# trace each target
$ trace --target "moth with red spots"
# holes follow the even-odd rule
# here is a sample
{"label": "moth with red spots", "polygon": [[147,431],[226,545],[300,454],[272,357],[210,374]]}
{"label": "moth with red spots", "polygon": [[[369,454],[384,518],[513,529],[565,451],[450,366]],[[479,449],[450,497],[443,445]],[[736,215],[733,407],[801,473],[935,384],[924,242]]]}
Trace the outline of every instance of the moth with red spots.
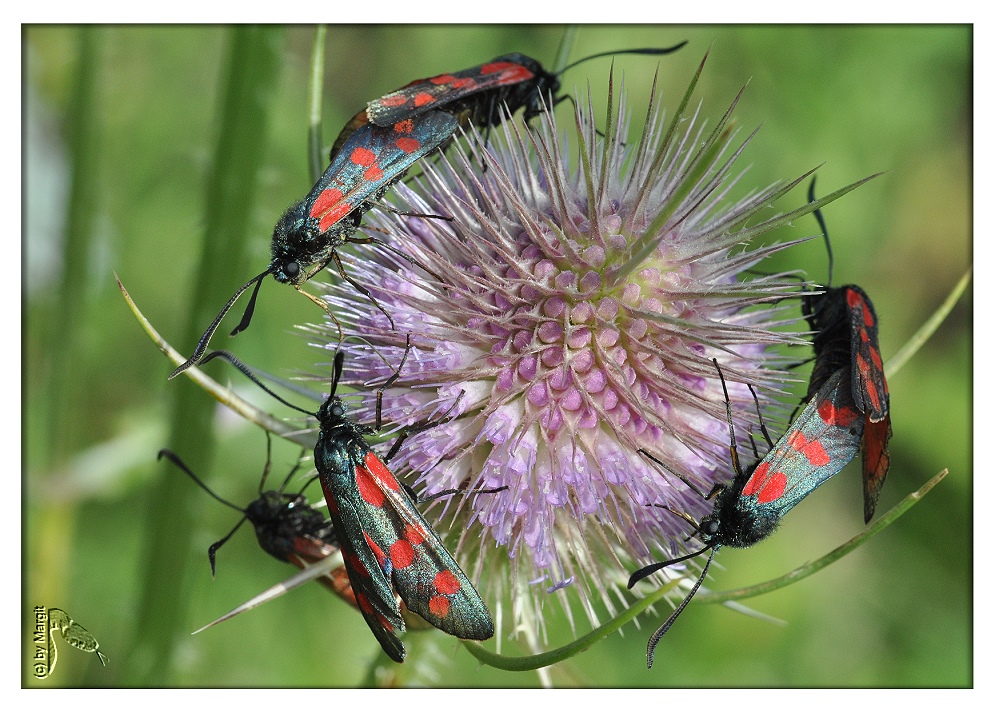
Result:
{"label": "moth with red spots", "polygon": [[[176,454],[168,449],[161,449],[157,459],[166,458],[189,476],[212,497],[226,505],[243,513],[243,518],[225,537],[209,547],[208,553],[213,578],[216,569],[215,559],[217,550],[248,520],[253,525],[260,547],[274,558],[301,568],[326,558],[340,550],[334,527],[321,511],[311,506],[303,493],[293,494],[282,492],[298,466],[291,471],[282,486],[276,490],[262,491],[269,467],[269,462],[261,478],[258,497],[244,509],[222,498],[204,484]],[[342,567],[316,580],[352,605],[357,605],[346,572]],[[270,442],[268,437],[268,462]]]}
{"label": "moth with red spots", "polygon": [[[834,288],[827,287],[818,295],[804,297],[802,301],[803,313],[814,335],[815,363],[811,374],[806,398],[812,397],[834,372],[847,367],[852,383],[853,402],[865,419],[861,447],[865,523],[869,523],[874,514],[880,490],[885,481],[890,463],[888,442],[892,435],[889,411],[889,393],[879,348],[877,319],[872,301],[858,285],[846,285]],[[832,267],[831,247],[825,223],[820,210],[814,210],[830,254],[830,283]],[[808,200],[814,201],[815,181],[813,177],[809,190]]]}
{"label": "moth with red spots", "polygon": [[238,334],[249,325],[258,291],[265,277],[271,273],[278,282],[291,284],[329,313],[334,322],[339,322],[322,301],[300,290],[301,286],[333,261],[341,277],[378,305],[363,286],[345,273],[336,249],[347,243],[360,244],[377,243],[383,247],[391,248],[372,237],[359,237],[355,235],[363,216],[414,163],[438,147],[453,134],[458,121],[448,113],[433,111],[414,117],[408,117],[383,127],[369,124],[353,132],[308,195],[288,209],[275,226],[271,246],[272,258],[267,268],[237,290],[202,336],[190,358],[170,373],[171,379],[201,360],[215,331],[242,293],[255,286],[243,318],[231,334]]}
{"label": "moth with red spots", "polygon": [[347,571],[363,616],[386,652],[396,662],[403,662],[406,649],[393,632],[406,629],[395,596],[396,591],[408,608],[441,630],[459,638],[483,640],[493,636],[494,626],[488,608],[415,504],[415,500],[363,438],[375,431],[372,427],[351,422],[335,389],[343,367],[343,352],[336,353],[332,391],[317,413],[320,426],[319,439],[315,449],[315,462],[334,525],[343,550]]}
{"label": "moth with red spots", "polygon": [[504,119],[503,106],[512,114],[523,107],[525,120],[529,120],[570,96],[566,94],[553,98],[560,88],[559,74],[583,62],[600,57],[623,54],[666,55],[685,46],[686,41],[672,47],[609,51],[592,55],[576,61],[555,73],[546,71],[538,61],[519,53],[506,54],[478,66],[414,81],[392,92],[372,101],[349,121],[335,141],[331,153],[331,158],[337,154],[354,131],[367,124],[385,126],[435,110],[445,111],[457,117],[462,124],[487,129],[497,125]]}
{"label": "moth with red spots", "polygon": [[[343,367],[344,353],[339,350],[334,358],[331,393],[316,413],[303,410],[284,400],[259,381],[243,363],[224,350],[209,353],[203,361],[222,356],[268,393],[292,408],[318,417],[320,434],[314,451],[314,461],[329,509],[331,521],[344,558],[347,575],[362,616],[388,656],[396,662],[404,661],[406,650],[396,633],[407,629],[396,594],[401,598],[407,610],[447,633],[463,639],[486,640],[494,634],[493,620],[485,603],[418,508],[416,496],[385,466],[407,437],[438,424],[432,422],[404,429],[384,459],[373,451],[364,437],[376,433],[381,426],[380,394],[398,378],[409,350],[409,338],[400,368],[378,390],[375,427],[356,423],[347,418],[344,402],[336,393]],[[502,488],[479,492],[499,492]]]}
{"label": "moth with red spots", "polygon": [[[677,477],[708,500],[714,500],[714,509],[698,522],[687,513],[672,511],[690,523],[705,546],[696,552],[671,560],[656,563],[640,569],[630,576],[628,588],[656,571],[710,551],[710,555],[699,578],[688,595],[668,619],[650,638],[647,650],[648,668],[652,666],[656,646],[699,588],[718,549],[724,546],[745,548],[754,545],[774,532],[783,516],[819,486],[841,470],[856,455],[864,423],[853,402],[847,371],[843,369],[831,375],[792,423],[789,429],[762,459],[745,469],[741,467],[736,447],[735,433],[725,381],[715,360],[722,383],[730,432],[730,454],[736,474],[730,486],[717,485],[706,496],[684,477],[674,472]],[[667,467],[646,451],[639,451],[662,467]]]}

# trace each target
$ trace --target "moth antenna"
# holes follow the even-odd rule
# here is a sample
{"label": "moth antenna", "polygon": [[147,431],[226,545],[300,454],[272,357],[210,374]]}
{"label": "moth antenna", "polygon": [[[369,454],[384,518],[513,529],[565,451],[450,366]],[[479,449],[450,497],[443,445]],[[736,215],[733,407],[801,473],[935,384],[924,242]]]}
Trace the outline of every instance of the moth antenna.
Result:
{"label": "moth antenna", "polygon": [[706,575],[712,561],[716,548],[712,548],[711,553],[697,581],[690,592],[676,609],[669,617],[666,622],[662,624],[652,636],[648,642],[647,655],[647,665],[650,670],[654,660],[654,652],[658,643],[668,630],[696,593],[701,585]]}
{"label": "moth antenna", "polygon": [[[257,287],[254,292],[254,299],[263,279],[272,272],[270,267],[246,283],[237,290],[202,335],[192,355],[169,375],[168,380],[171,380],[193,365],[198,363],[206,351],[211,338],[219,326],[222,320],[238,299],[250,286],[256,283]],[[249,320],[252,315],[252,309],[248,309],[251,315],[244,314],[243,320],[231,334],[235,335],[249,324]]]}
{"label": "moth antenna", "polygon": [[[249,301],[239,324],[230,332],[230,336],[234,336],[245,330],[249,325],[253,315],[258,294],[264,278],[260,277],[250,297]],[[270,272],[269,269],[264,275]]]}
{"label": "moth antenna", "polygon": [[712,547],[705,546],[699,550],[674,559],[658,562],[644,567],[636,571],[630,577],[626,588],[630,589],[639,581],[664,568],[690,559],[699,556]]}
{"label": "moth antenna", "polygon": [[738,455],[730,402],[724,377],[716,358],[712,359],[721,380],[725,402],[727,419],[730,432],[730,455],[736,475],[741,474],[742,470]]}
{"label": "moth antenna", "polygon": [[689,43],[685,40],[677,45],[666,48],[649,48],[607,51],[591,55],[575,61],[569,64],[559,71],[555,73],[556,76],[560,75],[569,69],[589,60],[606,56],[617,55],[665,55],[677,51]]}
{"label": "moth antenna", "polygon": [[331,381],[331,388],[330,395],[331,397],[335,395],[338,385],[340,379],[342,374],[344,358],[344,354],[342,350],[338,350],[335,355],[333,365]]}
{"label": "moth antenna", "polygon": [[247,519],[245,512],[244,515],[240,520],[226,536],[214,543],[209,547],[208,554],[210,563],[212,578],[215,578],[216,562],[215,558],[217,550],[231,538]]}
{"label": "moth antenna", "polygon": [[309,411],[301,408],[289,402],[277,394],[263,383],[257,376],[252,373],[247,365],[242,362],[231,353],[225,350],[215,350],[206,355],[202,361],[202,365],[216,358],[223,358],[235,367],[249,379],[264,391],[280,402],[291,408],[304,414],[312,416],[315,412]]}
{"label": "moth antenna", "polygon": [[[761,428],[761,431],[770,448],[773,449],[774,445],[772,440],[767,431],[762,415],[760,402],[756,393],[751,384],[747,384],[751,394],[753,396]],[[758,458],[759,456],[757,452],[754,444],[754,453]]]}
{"label": "moth antenna", "polygon": [[160,460],[165,457],[185,473],[213,498],[227,506],[244,514],[234,528],[223,538],[210,546],[208,552],[212,576],[214,579],[216,565],[215,558],[217,550],[237,531],[247,519],[246,510],[222,498],[213,491],[191,471],[185,463],[171,450],[164,448],[158,452],[157,459]]}
{"label": "moth antenna", "polygon": [[164,457],[171,461],[174,465],[184,472],[200,487],[212,497],[223,504],[239,512],[245,512],[244,508],[240,507],[221,497],[207,486],[184,462],[184,461],[171,450],[163,447],[157,454],[157,460],[162,460]]}
{"label": "moth antenna", "polygon": [[[824,218],[820,209],[816,208],[813,212],[822,232],[826,246],[829,262],[827,288],[831,287],[833,272],[833,253],[830,240]],[[809,185],[807,198],[809,202],[815,201],[815,189],[818,175],[814,175]]]}

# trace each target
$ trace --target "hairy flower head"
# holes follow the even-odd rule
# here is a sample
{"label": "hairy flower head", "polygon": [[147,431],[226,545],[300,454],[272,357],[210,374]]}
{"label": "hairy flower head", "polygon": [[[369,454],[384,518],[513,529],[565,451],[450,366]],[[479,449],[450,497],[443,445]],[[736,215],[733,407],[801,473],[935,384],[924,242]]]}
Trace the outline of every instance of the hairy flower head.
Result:
{"label": "hairy flower head", "polygon": [[[737,197],[733,166],[748,141],[737,143],[725,117],[712,127],[697,116],[664,118],[654,94],[639,141],[627,141],[629,117],[620,105],[597,131],[592,108],[578,101],[574,130],[566,134],[548,112],[529,128],[508,120],[484,138],[473,132],[454,142],[444,159],[424,161],[422,175],[397,189],[409,212],[452,216],[451,220],[374,213],[368,221],[390,234],[371,233],[408,257],[372,247],[350,260],[348,267],[393,318],[396,328],[362,296],[335,276],[326,297],[347,331],[344,383],[366,392],[358,420],[374,420],[374,390],[398,368],[408,335],[412,345],[398,379],[383,393],[384,419],[398,429],[434,419],[441,423],[407,439],[389,465],[424,495],[457,488],[468,492],[441,501],[454,528],[462,530],[457,557],[501,621],[506,608],[514,630],[538,625],[545,605],[556,599],[568,612],[569,592],[579,594],[591,622],[598,623],[597,600],[611,613],[627,603],[619,583],[638,565],[675,554],[694,530],[670,508],[701,517],[710,505],[669,470],[677,471],[704,492],[733,477],[724,402],[713,357],[725,372],[743,455],[748,454],[749,430],[760,423],[747,382],[768,402],[784,390],[787,362],[774,348],[797,340],[784,327],[793,319],[778,302],[802,289],[801,280],[746,271],[789,243],[758,245],[758,236],[789,221],[787,214],[761,220],[757,215],[802,178]],[[336,327],[308,327],[321,347],[336,348]],[[654,466],[639,450],[649,451],[671,469]],[[504,486],[500,492],[470,494]]]}

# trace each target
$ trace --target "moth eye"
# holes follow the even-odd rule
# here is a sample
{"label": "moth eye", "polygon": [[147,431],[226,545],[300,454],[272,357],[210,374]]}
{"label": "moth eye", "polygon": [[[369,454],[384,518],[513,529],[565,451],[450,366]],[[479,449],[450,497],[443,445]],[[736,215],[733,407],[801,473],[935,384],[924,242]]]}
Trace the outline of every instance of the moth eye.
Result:
{"label": "moth eye", "polygon": [[719,524],[717,520],[712,520],[702,525],[702,532],[706,533],[711,535],[716,534],[719,528]]}
{"label": "moth eye", "polygon": [[282,269],[285,275],[289,278],[293,279],[299,275],[300,271],[300,267],[297,261],[291,261],[283,265]]}

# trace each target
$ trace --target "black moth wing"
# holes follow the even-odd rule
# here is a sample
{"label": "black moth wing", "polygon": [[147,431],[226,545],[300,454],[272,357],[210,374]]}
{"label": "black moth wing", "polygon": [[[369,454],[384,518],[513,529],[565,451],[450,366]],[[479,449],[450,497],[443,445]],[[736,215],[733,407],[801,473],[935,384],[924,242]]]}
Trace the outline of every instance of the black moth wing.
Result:
{"label": "black moth wing", "polygon": [[770,513],[782,516],[806,496],[848,464],[858,452],[864,422],[853,401],[850,382],[845,368],[831,375],[794,420],[788,430],[775,444],[772,450],[759,462],[750,478],[742,488],[737,506],[747,515]]}
{"label": "black moth wing", "polygon": [[376,125],[387,126],[433,109],[449,110],[447,106],[459,103],[470,96],[505,86],[511,86],[533,81],[537,75],[536,71],[518,60],[519,54],[500,57],[482,65],[417,81],[370,102],[367,108],[368,119]]}
{"label": "black moth wing", "polygon": [[309,216],[319,220],[319,231],[324,232],[370,198],[377,198],[387,187],[400,178],[409,167],[447,140],[457,128],[457,119],[446,113],[435,111],[421,117],[418,122],[405,122],[382,128],[368,124],[360,127],[349,136],[305,201],[309,208]]}
{"label": "black moth wing", "polygon": [[[405,647],[394,631],[405,631],[405,625],[394,594],[372,551],[364,544],[356,545],[352,544],[342,544],[346,570],[360,611],[372,633],[388,656],[396,662],[403,662],[406,652]],[[357,515],[349,502],[338,510],[338,533],[342,531],[345,539],[354,534],[363,536],[364,532]],[[373,579],[371,573],[378,573],[382,578]],[[390,599],[385,597],[385,590],[391,595]]]}
{"label": "black moth wing", "polygon": [[396,662],[403,662],[406,653],[404,645],[394,631],[405,631],[405,624],[388,577],[368,543],[356,543],[356,540],[368,540],[366,530],[369,526],[364,516],[367,505],[359,496],[356,488],[342,483],[347,479],[354,480],[354,475],[326,474],[321,470],[321,483],[330,508],[330,515],[341,543],[345,568],[360,611],[371,631],[388,656]]}
{"label": "black moth wing", "polygon": [[368,527],[369,538],[381,552],[375,554],[390,568],[393,585],[409,611],[416,613],[436,627],[458,638],[484,640],[494,635],[493,623],[487,607],[463,571],[447,550],[441,539],[422,515],[412,498],[378,456],[370,451],[366,458],[366,467],[357,470],[360,487],[375,486],[385,498],[383,504],[374,510],[381,521]]}
{"label": "black moth wing", "polygon": [[862,412],[866,414],[868,421],[876,423],[887,417],[889,407],[888,390],[878,343],[877,319],[873,305],[864,291],[856,285],[844,286],[846,304],[849,315],[851,338],[851,352],[853,372],[853,394],[855,402]]}

